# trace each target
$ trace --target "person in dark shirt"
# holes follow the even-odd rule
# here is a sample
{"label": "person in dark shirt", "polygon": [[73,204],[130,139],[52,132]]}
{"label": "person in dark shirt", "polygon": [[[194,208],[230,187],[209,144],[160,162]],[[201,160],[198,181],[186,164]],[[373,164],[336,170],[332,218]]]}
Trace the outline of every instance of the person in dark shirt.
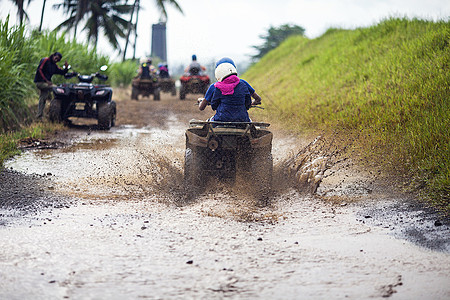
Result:
{"label": "person in dark shirt", "polygon": [[137,77],[139,78],[148,79],[152,77],[152,75],[156,74],[156,70],[154,66],[153,67],[151,58],[141,58],[140,62],[141,64],[139,68]]}
{"label": "person in dark shirt", "polygon": [[191,75],[202,75],[205,70],[206,72],[206,68],[204,66],[197,62],[197,57],[194,53],[194,55],[192,55],[192,62],[184,69],[185,73]]}
{"label": "person in dark shirt", "polygon": [[42,119],[46,102],[51,96],[51,92],[53,85],[51,79],[54,74],[65,75],[68,71],[68,64],[66,60],[64,64],[64,69],[61,69],[57,64],[62,58],[62,53],[56,52],[48,57],[42,58],[38,66],[35,76],[34,81],[37,87],[40,91],[37,119]]}

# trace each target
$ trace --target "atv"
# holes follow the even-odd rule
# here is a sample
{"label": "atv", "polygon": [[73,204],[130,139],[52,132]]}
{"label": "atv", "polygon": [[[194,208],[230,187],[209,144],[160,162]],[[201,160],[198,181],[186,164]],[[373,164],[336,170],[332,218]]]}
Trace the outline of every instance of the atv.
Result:
{"label": "atv", "polygon": [[210,83],[210,79],[208,75],[202,73],[199,68],[194,67],[189,70],[189,72],[180,77],[180,82],[181,84],[179,94],[180,100],[184,100],[188,93],[195,94],[205,94],[209,87]]}
{"label": "atv", "polygon": [[[65,121],[70,122],[69,118],[73,117],[84,118],[94,118],[98,120],[98,126],[103,129],[109,129],[115,125],[116,113],[116,103],[112,99],[112,88],[106,85],[101,85],[92,83],[95,78],[106,81],[109,77],[98,72],[88,75],[82,75],[73,71],[72,73],[67,73],[63,76],[67,79],[74,77],[78,78],[79,83],[75,84],[71,83],[61,84],[53,88],[54,99],[50,102],[49,117],[52,122],[60,122]],[[105,71],[108,66],[102,66],[99,70]]]}
{"label": "atv", "polygon": [[190,126],[186,131],[186,143],[184,173],[185,184],[194,189],[203,189],[210,178],[234,183],[237,175],[247,180],[252,193],[260,199],[266,198],[271,189],[273,162],[271,151],[273,134],[267,129],[271,124],[254,122],[223,122],[190,120]]}
{"label": "atv", "polygon": [[139,95],[143,96],[144,97],[148,97],[153,94],[153,100],[158,101],[156,100],[160,100],[160,89],[158,77],[156,75],[152,74],[149,78],[143,78],[137,77],[132,80],[132,88],[131,99],[134,100],[138,100]]}
{"label": "atv", "polygon": [[165,78],[161,78],[160,76],[159,80],[159,84],[161,92],[171,93],[172,97],[176,95],[176,90],[175,81],[171,78],[169,77]]}

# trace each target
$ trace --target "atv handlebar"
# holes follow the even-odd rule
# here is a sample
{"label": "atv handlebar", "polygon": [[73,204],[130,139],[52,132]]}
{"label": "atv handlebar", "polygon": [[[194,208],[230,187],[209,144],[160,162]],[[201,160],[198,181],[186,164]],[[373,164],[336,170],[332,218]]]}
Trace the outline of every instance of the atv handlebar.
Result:
{"label": "atv handlebar", "polygon": [[97,72],[96,74],[95,72],[95,76],[100,79],[103,80],[107,80],[108,78],[108,76],[103,74],[101,74]]}
{"label": "atv handlebar", "polygon": [[[200,103],[206,98],[198,98],[197,101],[197,103],[193,105],[198,105],[196,106],[200,105]],[[251,105],[250,108],[251,108],[266,109],[262,107],[258,105]],[[210,104],[208,101],[206,105],[210,105]]]}
{"label": "atv handlebar", "polygon": [[[79,81],[82,82],[87,82],[91,83],[94,78],[95,77],[100,79],[101,80],[107,80],[108,78],[108,76],[103,74],[100,74],[100,72],[93,73],[89,75],[83,75],[77,72],[73,72],[64,74],[65,79],[69,79],[75,77],[75,76],[78,77]],[[100,67],[101,72],[102,71],[105,71],[108,67],[105,65],[104,65]],[[69,65],[65,68],[67,69],[71,69],[71,65]]]}

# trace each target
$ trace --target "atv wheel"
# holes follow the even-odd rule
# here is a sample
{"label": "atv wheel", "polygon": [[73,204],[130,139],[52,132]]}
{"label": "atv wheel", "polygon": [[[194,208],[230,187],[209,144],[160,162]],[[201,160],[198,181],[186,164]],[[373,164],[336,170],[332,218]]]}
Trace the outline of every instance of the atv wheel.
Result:
{"label": "atv wheel", "polygon": [[187,187],[191,188],[194,190],[198,190],[204,186],[204,176],[202,170],[202,162],[199,154],[197,151],[190,148],[186,148],[185,155],[184,178],[185,183]]}
{"label": "atv wheel", "polygon": [[154,91],[153,98],[154,96],[154,101],[156,101],[160,100],[160,89],[158,88],[157,87]]}
{"label": "atv wheel", "polygon": [[112,112],[111,119],[111,127],[114,127],[115,126],[116,118],[116,103],[115,101],[111,101]]}
{"label": "atv wheel", "polygon": [[49,111],[49,117],[52,122],[61,122],[62,120],[62,100],[60,99],[56,99],[56,98],[51,101]]}
{"label": "atv wheel", "polygon": [[104,129],[110,129],[115,121],[115,117],[114,110],[112,102],[102,102],[98,103],[98,124],[99,128]]}
{"label": "atv wheel", "polygon": [[258,151],[253,155],[252,162],[252,182],[253,190],[254,194],[259,201],[263,203],[266,203],[269,197],[271,190],[272,184],[273,162],[273,158],[270,149],[268,150],[262,150]]}
{"label": "atv wheel", "polygon": [[136,87],[132,86],[132,90],[131,97],[132,100],[138,100],[139,91],[138,90]]}
{"label": "atv wheel", "polygon": [[180,87],[179,96],[180,100],[184,100],[186,96],[186,88],[182,86]]}

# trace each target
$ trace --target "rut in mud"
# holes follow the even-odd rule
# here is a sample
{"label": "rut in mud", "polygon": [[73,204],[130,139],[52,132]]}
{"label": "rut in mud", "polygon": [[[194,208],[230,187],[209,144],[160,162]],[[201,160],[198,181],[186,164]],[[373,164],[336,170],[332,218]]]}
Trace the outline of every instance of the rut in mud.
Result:
{"label": "rut in mud", "polygon": [[[404,195],[396,194],[382,185],[370,174],[373,170],[360,171],[353,164],[351,154],[344,155],[341,145],[351,145],[352,140],[335,142],[338,136],[320,137],[306,141],[274,128],[274,173],[273,192],[267,205],[262,205],[242,185],[212,184],[201,194],[192,195],[183,184],[183,171],[185,142],[184,132],[190,119],[207,119],[212,111],[197,111],[194,98],[182,101],[164,94],[160,102],[146,98],[132,102],[126,93],[118,94],[117,126],[109,131],[101,131],[88,123],[80,123],[59,136],[58,148],[29,150],[6,165],[10,170],[2,175],[11,184],[15,182],[14,190],[0,183],[2,189],[8,188],[8,201],[3,201],[1,207],[2,221],[0,241],[4,250],[0,256],[0,298],[98,298],[102,299],[141,298],[197,298],[220,299],[224,298],[277,299],[371,298],[416,299],[420,298],[447,299],[450,295],[448,223],[435,214],[425,214],[421,207],[399,209]],[[405,231],[416,228],[415,239]],[[14,203],[30,203],[14,210]]]}

